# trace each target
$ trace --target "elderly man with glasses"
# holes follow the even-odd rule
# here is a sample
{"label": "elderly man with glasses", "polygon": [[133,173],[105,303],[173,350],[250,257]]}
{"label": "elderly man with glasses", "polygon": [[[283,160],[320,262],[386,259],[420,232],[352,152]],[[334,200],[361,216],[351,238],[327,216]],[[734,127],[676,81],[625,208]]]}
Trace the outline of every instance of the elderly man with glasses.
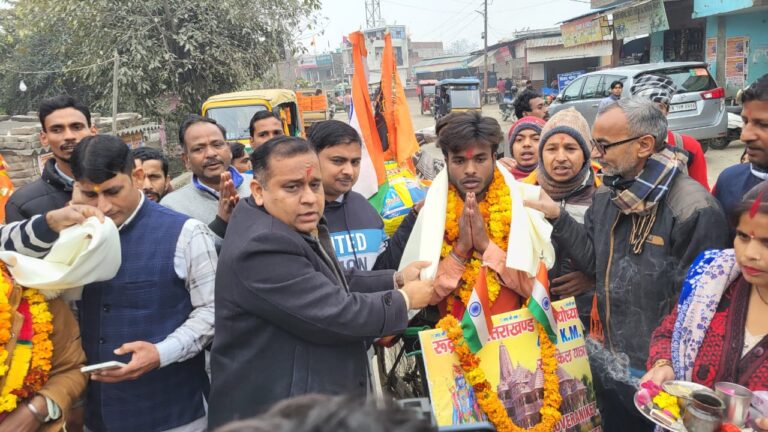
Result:
{"label": "elderly man with glasses", "polygon": [[591,311],[590,336],[600,349],[591,356],[597,394],[600,403],[604,430],[642,431],[650,428],[633,406],[634,383],[642,376],[652,331],[675,304],[688,268],[699,253],[707,249],[727,247],[727,221],[719,205],[704,187],[682,172],[686,160],[665,144],[667,122],[664,114],[652,101],[642,97],[630,97],[605,107],[599,113],[592,130],[591,156],[602,165],[604,186],[598,189],[586,214],[584,226],[578,223],[544,192],[539,200],[526,204],[541,211],[554,223],[552,238],[574,261],[575,266],[597,281]]}

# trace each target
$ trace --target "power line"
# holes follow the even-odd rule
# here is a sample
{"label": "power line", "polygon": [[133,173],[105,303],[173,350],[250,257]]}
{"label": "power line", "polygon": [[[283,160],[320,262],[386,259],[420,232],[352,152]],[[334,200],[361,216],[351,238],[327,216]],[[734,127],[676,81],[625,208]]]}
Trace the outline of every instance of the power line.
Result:
{"label": "power line", "polygon": [[[460,11],[454,15],[450,17],[428,31],[422,34],[422,37],[433,34],[435,31],[439,30],[444,27],[446,27],[448,23],[453,21],[458,18],[460,20],[466,17],[465,13],[468,9],[472,9],[479,6],[483,4],[481,1],[476,7],[472,5],[476,3],[470,3],[464,8]],[[458,20],[457,22],[453,24],[458,24]],[[439,34],[442,35],[444,31]]]}
{"label": "power line", "polygon": [[66,73],[81,70],[87,69],[99,66],[105,64],[114,62],[117,58],[116,56],[109,59],[100,62],[85,66],[65,69],[58,70],[38,71],[22,71],[11,69],[4,67],[0,66],[0,70],[1,70],[18,74],[32,75],[37,74],[47,74]]}
{"label": "power line", "polygon": [[427,11],[434,13],[461,13],[464,11],[458,10],[443,10],[445,9],[437,10],[431,8],[416,6],[395,1],[391,0],[382,0],[386,3],[396,5],[401,7],[405,7],[415,9]]}

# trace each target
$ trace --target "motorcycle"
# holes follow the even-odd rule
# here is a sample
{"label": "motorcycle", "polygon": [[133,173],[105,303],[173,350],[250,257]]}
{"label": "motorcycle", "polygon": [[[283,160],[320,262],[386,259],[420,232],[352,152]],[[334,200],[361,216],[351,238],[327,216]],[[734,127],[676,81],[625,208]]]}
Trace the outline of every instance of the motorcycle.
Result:
{"label": "motorcycle", "polygon": [[509,121],[514,115],[514,106],[513,108],[514,101],[514,97],[508,93],[504,95],[503,101],[499,104],[500,113],[503,121]]}

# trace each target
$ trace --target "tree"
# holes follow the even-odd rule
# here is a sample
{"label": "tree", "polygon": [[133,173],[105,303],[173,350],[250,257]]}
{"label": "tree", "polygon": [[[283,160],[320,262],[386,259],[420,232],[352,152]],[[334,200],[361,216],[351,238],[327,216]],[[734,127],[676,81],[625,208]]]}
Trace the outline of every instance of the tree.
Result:
{"label": "tree", "polygon": [[467,39],[461,39],[459,40],[455,40],[448,44],[448,48],[446,49],[446,53],[452,55],[460,55],[467,54],[478,49],[479,49],[479,43],[471,41]]}
{"label": "tree", "polygon": [[[198,112],[203,101],[213,94],[236,90],[269,74],[276,61],[297,52],[296,36],[311,23],[311,15],[319,9],[320,0],[138,0],[127,2],[104,0],[17,0],[14,5],[15,21],[16,37],[14,53],[5,57],[18,61],[20,48],[37,43],[35,50],[27,50],[27,54],[40,63],[28,67],[42,67],[44,62],[69,70],[91,65],[96,65],[72,71],[53,78],[47,88],[71,90],[76,82],[88,88],[84,92],[93,110],[111,111],[113,58],[116,52],[120,57],[119,86],[119,106],[121,111],[134,110],[147,114],[160,114],[168,111],[168,101],[178,101],[178,109],[187,112]],[[51,93],[33,83],[30,94]]]}

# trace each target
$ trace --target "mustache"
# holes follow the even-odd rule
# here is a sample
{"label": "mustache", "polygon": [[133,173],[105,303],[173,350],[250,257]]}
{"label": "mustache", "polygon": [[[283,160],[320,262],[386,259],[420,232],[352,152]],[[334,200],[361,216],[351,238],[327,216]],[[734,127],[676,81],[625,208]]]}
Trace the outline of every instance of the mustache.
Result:
{"label": "mustache", "polygon": [[223,166],[223,162],[221,159],[217,158],[213,159],[209,159],[204,162],[203,165],[204,168],[208,167],[212,165],[218,164],[222,164]]}

